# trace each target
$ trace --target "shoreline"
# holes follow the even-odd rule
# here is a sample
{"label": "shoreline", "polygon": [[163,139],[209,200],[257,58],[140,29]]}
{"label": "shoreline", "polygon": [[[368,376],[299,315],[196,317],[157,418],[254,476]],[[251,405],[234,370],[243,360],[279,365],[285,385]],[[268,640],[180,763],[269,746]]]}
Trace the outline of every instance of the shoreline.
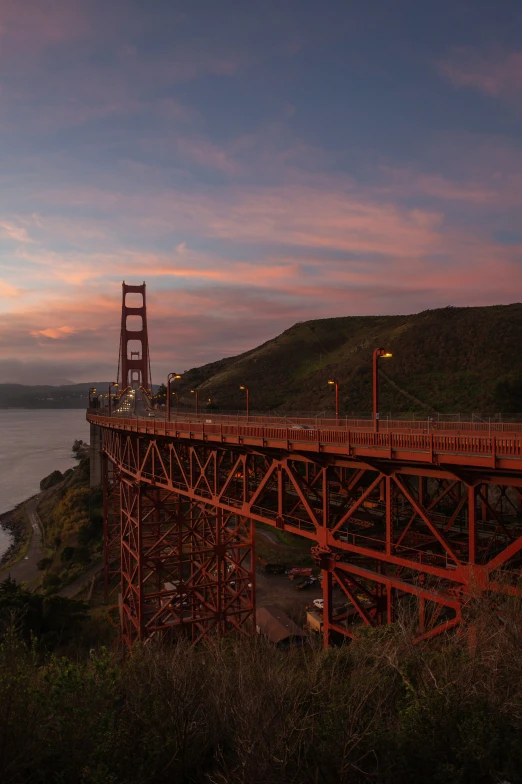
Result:
{"label": "shoreline", "polygon": [[18,504],[10,510],[0,514],[0,527],[11,534],[13,540],[6,551],[0,559],[0,572],[9,569],[21,560],[24,556],[30,543],[32,536],[32,529],[25,508],[26,504],[37,496],[33,495]]}

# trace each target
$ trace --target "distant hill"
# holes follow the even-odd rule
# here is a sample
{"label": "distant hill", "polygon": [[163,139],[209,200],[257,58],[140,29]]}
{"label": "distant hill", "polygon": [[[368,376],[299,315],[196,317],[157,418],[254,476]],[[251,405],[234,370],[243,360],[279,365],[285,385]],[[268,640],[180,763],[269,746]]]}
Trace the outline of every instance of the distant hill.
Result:
{"label": "distant hill", "polygon": [[[57,386],[43,385],[0,384],[0,408],[60,409],[69,408],[77,409],[82,408],[87,408],[89,388],[96,387],[99,392],[107,393],[109,381],[95,382],[71,384]],[[153,384],[153,388],[156,392],[159,385]]]}
{"label": "distant hill", "polygon": [[250,410],[334,411],[334,392],[327,382],[332,375],[339,380],[342,414],[362,413],[371,411],[371,359],[374,348],[382,346],[393,353],[393,359],[381,360],[380,407],[381,412],[472,412],[522,412],[522,303],[513,305],[469,308],[450,307],[404,316],[380,316],[331,318],[298,323],[275,338],[250,351],[187,371],[173,388],[179,389],[182,405],[194,404],[190,388],[198,388],[201,406],[210,397],[213,407],[230,410],[244,409],[244,393],[239,390],[240,383],[250,387]]}
{"label": "distant hill", "polygon": [[58,386],[42,385],[0,384],[0,408],[47,408],[51,409],[58,408],[86,408],[88,400],[88,390],[93,386],[103,390],[107,390],[108,382],[72,384]]}

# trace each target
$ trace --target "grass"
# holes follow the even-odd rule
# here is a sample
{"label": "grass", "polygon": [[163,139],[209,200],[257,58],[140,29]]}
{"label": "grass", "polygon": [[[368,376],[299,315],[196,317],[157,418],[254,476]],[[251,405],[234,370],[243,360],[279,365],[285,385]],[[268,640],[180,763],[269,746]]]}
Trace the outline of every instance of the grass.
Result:
{"label": "grass", "polygon": [[[314,566],[315,562],[310,552],[310,544],[308,540],[256,521],[256,530],[255,549],[258,560],[268,563],[287,564],[297,566]],[[263,531],[267,531],[277,538],[278,543],[267,537],[262,536]]]}
{"label": "grass", "polygon": [[[442,413],[503,411],[518,413],[522,396],[522,364],[518,348],[522,339],[522,304],[504,306],[465,308],[445,308],[404,316],[341,317],[299,323],[262,345],[236,357],[231,357],[188,371],[183,375],[178,387],[182,403],[191,404],[190,389],[196,387],[211,398],[216,407],[226,410],[244,410],[244,397],[239,384],[249,382],[251,411],[281,408],[287,411],[334,411],[334,397],[326,382],[331,375],[337,377],[340,384],[341,415],[371,411],[372,377],[371,357],[374,347],[383,346],[393,353],[393,359],[383,361],[382,368],[394,385],[382,381],[380,391],[381,410],[395,412],[410,410],[422,414],[429,408]],[[421,402],[416,405],[411,396]]]}
{"label": "grass", "polygon": [[81,461],[72,474],[49,490],[39,506],[39,512],[44,528],[47,547],[46,556],[52,558],[42,577],[42,585],[47,590],[58,591],[75,580],[88,570],[100,558],[101,542],[101,488],[89,489],[88,459]]}

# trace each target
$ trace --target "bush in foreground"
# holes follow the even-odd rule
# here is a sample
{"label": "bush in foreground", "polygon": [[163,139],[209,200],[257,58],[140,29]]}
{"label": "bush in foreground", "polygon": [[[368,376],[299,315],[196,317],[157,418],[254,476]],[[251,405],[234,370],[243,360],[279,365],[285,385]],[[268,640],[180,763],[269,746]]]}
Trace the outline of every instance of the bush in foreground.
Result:
{"label": "bush in foreground", "polygon": [[356,643],[327,651],[313,648],[281,653],[259,640],[209,643],[194,649],[181,642],[173,647],[152,642],[136,649],[125,662],[101,649],[80,661],[54,654],[41,658],[12,631],[5,631],[0,652],[0,779],[2,783],[123,784],[206,782],[213,784],[343,784],[365,782],[392,784],[498,784],[502,781],[518,784],[522,779],[522,676],[520,607],[507,601],[500,611],[483,607],[474,619],[473,649],[468,634],[448,636],[422,646],[414,645],[406,624],[364,632]]}

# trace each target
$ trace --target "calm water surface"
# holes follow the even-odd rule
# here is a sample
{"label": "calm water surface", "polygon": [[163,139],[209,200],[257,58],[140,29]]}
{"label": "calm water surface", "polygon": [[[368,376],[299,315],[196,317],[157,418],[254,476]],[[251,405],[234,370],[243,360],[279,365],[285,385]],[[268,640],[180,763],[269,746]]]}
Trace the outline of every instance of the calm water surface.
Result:
{"label": "calm water surface", "polygon": [[[89,442],[89,425],[85,418],[85,410],[33,410],[9,409],[0,411],[0,513],[10,510],[17,504],[38,492],[40,480],[56,469],[62,472],[76,464],[71,448],[76,438]],[[10,535],[0,527],[0,556],[5,552],[11,541]]]}

